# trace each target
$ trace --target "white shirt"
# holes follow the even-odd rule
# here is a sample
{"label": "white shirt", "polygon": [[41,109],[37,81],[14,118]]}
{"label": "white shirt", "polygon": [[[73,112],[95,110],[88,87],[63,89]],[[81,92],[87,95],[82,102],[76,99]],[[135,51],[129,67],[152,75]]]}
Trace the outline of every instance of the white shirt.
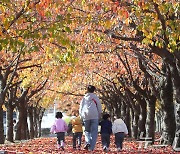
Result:
{"label": "white shirt", "polygon": [[101,103],[99,99],[96,94],[92,93],[87,93],[83,98],[80,104],[79,112],[81,119],[86,120],[95,119],[99,119],[100,116],[102,112],[102,108]]}
{"label": "white shirt", "polygon": [[128,134],[128,130],[126,125],[122,119],[116,119],[113,124],[112,126],[112,130],[113,134],[120,132],[125,132],[123,133]]}

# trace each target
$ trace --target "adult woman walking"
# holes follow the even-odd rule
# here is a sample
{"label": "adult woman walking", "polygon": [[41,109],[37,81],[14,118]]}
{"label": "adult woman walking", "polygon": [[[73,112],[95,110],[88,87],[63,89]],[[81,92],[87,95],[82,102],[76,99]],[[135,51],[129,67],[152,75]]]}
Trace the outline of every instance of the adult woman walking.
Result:
{"label": "adult woman walking", "polygon": [[90,85],[87,88],[87,92],[83,98],[80,104],[79,112],[80,116],[83,121],[85,129],[85,141],[86,143],[84,149],[92,151],[94,150],[98,134],[98,129],[99,119],[101,115],[102,111],[102,107],[99,99],[95,93],[94,92],[96,88],[94,86]]}

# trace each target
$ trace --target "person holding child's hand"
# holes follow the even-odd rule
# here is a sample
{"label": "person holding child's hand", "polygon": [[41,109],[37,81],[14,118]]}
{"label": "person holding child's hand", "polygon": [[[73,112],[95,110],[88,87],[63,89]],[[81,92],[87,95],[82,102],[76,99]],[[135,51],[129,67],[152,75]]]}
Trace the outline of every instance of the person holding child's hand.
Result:
{"label": "person holding child's hand", "polygon": [[99,119],[101,115],[102,111],[102,108],[101,103],[97,95],[94,93],[96,89],[94,86],[90,85],[87,88],[87,92],[81,101],[79,109],[79,113],[82,120],[83,121],[85,130],[84,129],[85,135],[85,144],[84,149],[91,151],[93,151],[95,148],[96,143],[98,134],[98,129]]}

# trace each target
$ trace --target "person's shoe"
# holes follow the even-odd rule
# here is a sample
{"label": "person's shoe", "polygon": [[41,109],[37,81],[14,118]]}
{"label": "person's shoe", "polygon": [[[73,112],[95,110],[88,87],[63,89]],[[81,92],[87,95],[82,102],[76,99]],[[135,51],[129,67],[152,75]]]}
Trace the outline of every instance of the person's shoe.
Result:
{"label": "person's shoe", "polygon": [[107,149],[107,147],[105,145],[103,148],[103,151],[106,151]]}
{"label": "person's shoe", "polygon": [[81,148],[80,144],[77,148],[79,151]]}
{"label": "person's shoe", "polygon": [[121,148],[117,148],[117,152],[119,152],[123,150]]}
{"label": "person's shoe", "polygon": [[76,150],[76,147],[73,147],[73,150]]}
{"label": "person's shoe", "polygon": [[105,146],[103,148],[104,153],[105,152],[108,152],[109,150],[110,149]]}
{"label": "person's shoe", "polygon": [[93,153],[94,150],[90,149],[87,150],[92,153]]}
{"label": "person's shoe", "polygon": [[86,144],[84,147],[85,150],[88,150],[90,146],[90,144]]}

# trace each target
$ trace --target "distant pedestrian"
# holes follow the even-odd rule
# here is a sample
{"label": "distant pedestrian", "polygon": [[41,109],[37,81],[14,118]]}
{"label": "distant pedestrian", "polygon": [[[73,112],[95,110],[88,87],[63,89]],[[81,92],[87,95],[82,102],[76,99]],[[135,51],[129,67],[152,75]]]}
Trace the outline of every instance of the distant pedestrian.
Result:
{"label": "distant pedestrian", "polygon": [[114,122],[112,128],[113,134],[115,134],[115,142],[117,149],[117,151],[121,151],[123,147],[123,143],[125,135],[126,135],[128,134],[128,130],[126,125],[123,120],[119,117],[115,117],[116,120]]}
{"label": "distant pedestrian", "polygon": [[17,127],[16,119],[13,119],[13,128],[15,132],[17,130],[16,126]]}
{"label": "distant pedestrian", "polygon": [[110,136],[112,133],[112,122],[110,120],[110,115],[108,114],[104,114],[103,117],[103,119],[100,123],[101,129],[100,134],[101,132],[101,138],[103,149],[106,153],[107,152],[109,151],[110,140]]}
{"label": "distant pedestrian", "polygon": [[[72,125],[73,141],[73,149],[76,149],[76,147],[79,151],[81,147],[82,137],[83,132],[82,125],[82,121],[79,116],[78,113],[78,111],[74,111],[73,113],[73,117],[71,121],[70,122],[71,126]],[[76,145],[76,141],[77,143],[77,148]]]}
{"label": "distant pedestrian", "polygon": [[16,119],[13,119],[13,139],[15,140],[16,137],[17,125]]}
{"label": "distant pedestrian", "polygon": [[80,116],[83,121],[85,129],[85,141],[86,143],[84,149],[88,150],[93,151],[95,147],[98,134],[98,129],[99,119],[101,115],[102,111],[102,107],[99,99],[96,94],[94,94],[95,89],[97,89],[94,86],[90,85],[87,88],[87,92],[83,98],[80,104],[79,112]]}
{"label": "distant pedestrian", "polygon": [[57,147],[58,149],[62,148],[60,149],[64,150],[65,134],[65,133],[68,129],[68,127],[66,123],[62,118],[63,116],[61,112],[57,112],[56,115],[56,119],[54,123],[51,128],[50,132],[53,133],[57,134]]}

